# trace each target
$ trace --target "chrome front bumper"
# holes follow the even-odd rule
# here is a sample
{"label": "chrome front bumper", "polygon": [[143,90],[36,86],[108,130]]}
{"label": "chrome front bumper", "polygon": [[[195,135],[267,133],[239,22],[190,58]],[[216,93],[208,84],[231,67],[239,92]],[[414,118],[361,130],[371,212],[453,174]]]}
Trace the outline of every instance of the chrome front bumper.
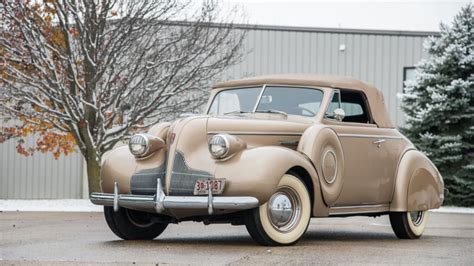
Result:
{"label": "chrome front bumper", "polygon": [[160,179],[157,179],[157,194],[153,196],[144,195],[122,194],[118,194],[118,185],[115,181],[114,188],[114,193],[91,193],[90,198],[91,202],[96,205],[113,206],[115,211],[118,211],[119,207],[134,209],[140,209],[153,210],[157,213],[161,213],[167,209],[207,209],[209,215],[213,215],[214,209],[225,210],[242,210],[251,209],[259,206],[259,202],[257,198],[248,196],[230,197],[221,197],[223,196],[214,197],[211,191],[209,192],[208,196],[165,196]]}

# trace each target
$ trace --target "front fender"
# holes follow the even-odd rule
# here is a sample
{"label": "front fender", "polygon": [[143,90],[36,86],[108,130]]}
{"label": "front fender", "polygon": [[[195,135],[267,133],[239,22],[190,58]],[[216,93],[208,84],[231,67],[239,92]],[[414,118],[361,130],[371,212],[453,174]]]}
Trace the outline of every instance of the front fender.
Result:
{"label": "front fender", "polygon": [[444,183],[439,172],[429,159],[422,153],[416,150],[410,150],[405,153],[400,161],[397,172],[393,198],[390,205],[390,211],[413,211],[433,209],[440,207],[444,199]]}
{"label": "front fender", "polygon": [[245,150],[224,161],[216,161],[216,165],[215,178],[227,178],[224,196],[252,196],[257,198],[261,204],[265,203],[276,190],[279,183],[284,174],[294,167],[300,167],[304,169],[310,177],[313,184],[313,192],[314,198],[313,213],[324,211],[327,208],[323,204],[320,191],[318,176],[314,168],[307,158],[303,154],[287,148],[274,146],[265,146]]}
{"label": "front fender", "polygon": [[[149,193],[154,193],[156,186],[156,182],[157,178],[164,179],[164,173],[166,157],[166,147],[156,152],[145,158],[138,159],[130,153],[128,146],[124,145],[114,149],[105,156],[101,168],[101,187],[103,192],[108,193],[113,193],[114,182],[118,182],[119,193],[128,194],[132,193],[132,185],[141,192],[147,189]],[[159,137],[165,141],[170,124],[168,123],[161,123],[156,125],[149,130],[148,134]],[[135,176],[135,183],[131,185],[131,179]]]}

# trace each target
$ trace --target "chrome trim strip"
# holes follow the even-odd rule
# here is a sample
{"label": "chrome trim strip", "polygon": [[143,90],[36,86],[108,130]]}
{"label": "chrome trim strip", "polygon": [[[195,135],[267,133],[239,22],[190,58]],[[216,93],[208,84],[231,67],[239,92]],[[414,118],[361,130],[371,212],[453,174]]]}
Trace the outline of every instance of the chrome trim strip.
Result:
{"label": "chrome trim strip", "polygon": [[350,214],[369,213],[384,212],[389,211],[390,207],[389,208],[389,204],[375,204],[373,205],[362,205],[346,206],[342,206],[330,207],[329,210],[329,215],[341,215]]}
{"label": "chrome trim strip", "polygon": [[253,109],[254,114],[260,102],[262,97],[267,85],[265,84],[263,84],[262,89],[260,93],[258,98],[257,99],[256,103]]}
{"label": "chrome trim strip", "polygon": [[[208,209],[210,204],[209,201],[209,196],[167,196],[161,201],[162,205],[155,203],[155,196],[120,194],[118,201],[118,206],[128,208],[137,208],[153,210],[159,213],[166,209]],[[230,196],[228,197],[212,197],[212,205],[213,209],[236,210],[244,210],[258,207],[258,199],[250,196]],[[90,198],[91,202],[96,205],[113,206],[114,196],[110,193],[91,193]]]}
{"label": "chrome trim strip", "polygon": [[389,211],[389,209],[385,210],[386,209],[382,210],[375,209],[373,210],[361,210],[355,211],[337,212],[329,212],[329,216],[347,215],[368,214],[366,213],[383,213]]}
{"label": "chrome trim strip", "polygon": [[388,139],[402,139],[402,137],[398,136],[379,135],[375,135],[357,134],[349,134],[341,133],[343,134],[338,134],[339,137],[347,137],[364,138],[371,138]]}
{"label": "chrome trim strip", "polygon": [[234,210],[242,210],[251,209],[259,206],[258,198],[247,196],[214,197],[212,194],[207,196],[167,196],[164,194],[160,179],[157,180],[157,194],[153,196],[144,195],[118,194],[118,184],[113,193],[93,193],[89,196],[92,203],[97,205],[112,206],[118,210],[119,207],[144,209],[161,213],[168,209],[207,209],[209,215],[212,215],[214,209]]}
{"label": "chrome trim strip", "polygon": [[180,172],[176,171],[172,171],[172,174],[177,174],[191,176],[196,176],[206,178],[204,179],[209,179],[210,177],[210,176],[205,174],[189,173]]}
{"label": "chrome trim strip", "polygon": [[[341,103],[341,99],[340,90],[338,89],[333,89],[330,96],[329,101],[324,112],[323,117],[324,119],[328,119],[337,121],[334,119],[326,117],[327,114],[330,107],[330,105],[334,96],[334,94],[339,93],[339,103],[338,108],[340,108]],[[342,122],[340,121],[338,121],[338,122]]]}
{"label": "chrome trim strip", "polygon": [[291,141],[281,140],[278,142],[282,145],[287,146],[298,146],[299,142],[300,141]]}
{"label": "chrome trim strip", "polygon": [[304,133],[296,132],[249,132],[241,131],[243,132],[235,131],[225,131],[227,132],[219,131],[210,131],[206,133],[209,135],[223,134],[238,135],[263,135],[282,136],[302,136],[303,134]]}
{"label": "chrome trim strip", "polygon": [[376,204],[372,205],[368,204],[366,205],[362,205],[340,206],[330,207],[330,209],[338,210],[341,209],[345,209],[362,208],[374,208],[389,207],[389,204]]}

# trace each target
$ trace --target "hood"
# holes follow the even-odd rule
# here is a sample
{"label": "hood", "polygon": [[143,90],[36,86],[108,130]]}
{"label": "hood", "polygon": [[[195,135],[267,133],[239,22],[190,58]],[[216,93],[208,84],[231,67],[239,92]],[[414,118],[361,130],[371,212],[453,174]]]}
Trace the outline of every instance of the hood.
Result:
{"label": "hood", "polygon": [[201,178],[214,178],[214,174],[216,169],[216,161],[211,158],[208,148],[208,142],[213,135],[221,133],[231,134],[246,142],[247,148],[252,148],[269,145],[276,146],[284,146],[291,149],[296,149],[300,138],[306,128],[311,127],[311,123],[304,123],[300,121],[294,121],[291,119],[274,119],[275,114],[271,114],[270,118],[266,115],[255,117],[239,116],[224,116],[220,117],[200,116],[196,116],[179,119],[172,124],[169,130],[169,144],[167,160],[166,183],[167,192],[171,195],[192,195],[196,179]]}
{"label": "hood", "polygon": [[309,119],[293,116],[288,116],[277,114],[245,114],[247,115],[208,117],[207,130],[208,134],[226,133],[236,135],[301,135],[304,131],[307,128],[311,125],[311,121]]}

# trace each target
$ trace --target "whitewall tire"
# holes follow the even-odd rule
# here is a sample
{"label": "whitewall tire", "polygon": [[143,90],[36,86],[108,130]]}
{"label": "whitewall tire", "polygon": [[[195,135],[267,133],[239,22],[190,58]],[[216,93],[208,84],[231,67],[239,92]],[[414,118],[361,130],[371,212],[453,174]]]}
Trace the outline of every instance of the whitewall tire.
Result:
{"label": "whitewall tire", "polygon": [[308,227],[311,216],[311,202],[310,195],[304,183],[296,176],[289,174],[285,174],[282,178],[278,186],[277,190],[266,203],[251,211],[246,220],[246,226],[249,233],[256,242],[263,245],[290,245],[296,243],[303,235]]}
{"label": "whitewall tire", "polygon": [[421,237],[425,229],[428,219],[428,211],[413,211],[411,212],[391,212],[389,216],[390,216],[390,220],[392,228],[397,237],[401,239],[416,239]]}

